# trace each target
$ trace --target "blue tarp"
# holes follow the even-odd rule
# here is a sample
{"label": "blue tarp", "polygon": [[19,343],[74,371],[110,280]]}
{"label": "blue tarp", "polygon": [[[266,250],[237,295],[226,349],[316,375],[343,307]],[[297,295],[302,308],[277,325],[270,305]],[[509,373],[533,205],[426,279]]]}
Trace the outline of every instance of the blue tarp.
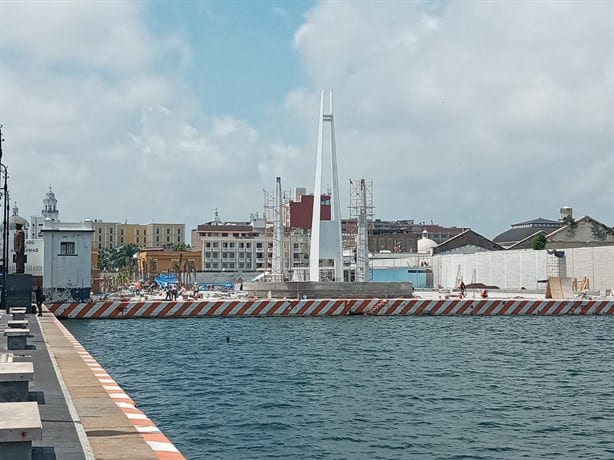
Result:
{"label": "blue tarp", "polygon": [[177,283],[177,279],[175,275],[159,274],[155,279],[156,283],[161,287],[165,288],[168,284],[173,284]]}
{"label": "blue tarp", "polygon": [[[206,290],[212,288],[221,287],[227,289],[233,289],[234,285],[232,281],[228,280],[222,281],[218,280],[214,282],[198,282],[200,290]],[[161,287],[164,288],[168,285],[177,284],[177,278],[175,274],[160,274],[155,278],[155,282]]]}

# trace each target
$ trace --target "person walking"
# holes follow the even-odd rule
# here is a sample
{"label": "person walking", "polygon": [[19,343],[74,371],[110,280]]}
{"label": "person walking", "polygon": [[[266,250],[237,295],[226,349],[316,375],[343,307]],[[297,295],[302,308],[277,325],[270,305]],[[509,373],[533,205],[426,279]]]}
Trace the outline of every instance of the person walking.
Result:
{"label": "person walking", "polygon": [[36,289],[35,293],[37,310],[38,312],[38,316],[43,316],[42,309],[42,305],[46,298],[44,294],[40,285]]}

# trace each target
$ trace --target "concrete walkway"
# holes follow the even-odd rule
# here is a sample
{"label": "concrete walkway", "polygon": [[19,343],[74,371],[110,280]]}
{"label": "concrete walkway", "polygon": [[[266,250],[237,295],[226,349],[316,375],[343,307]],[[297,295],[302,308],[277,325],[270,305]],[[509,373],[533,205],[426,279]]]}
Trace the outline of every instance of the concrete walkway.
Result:
{"label": "concrete walkway", "polygon": [[[43,428],[43,440],[33,442],[33,460],[87,460],[94,459],[135,460],[159,458],[113,400],[64,334],[60,322],[50,313],[46,311],[43,316],[28,315],[30,334],[27,350],[7,350],[6,338],[0,334],[0,354],[14,361],[32,361],[34,369],[34,379],[30,384],[29,399],[38,402]],[[10,316],[0,309],[0,331],[5,328]]]}
{"label": "concrete walkway", "polygon": [[156,455],[123,412],[110,397],[93,373],[63,333],[58,320],[50,312],[38,318],[48,349],[55,360],[65,386],[95,458],[100,459],[132,459],[136,460],[147,459],[157,459]]}

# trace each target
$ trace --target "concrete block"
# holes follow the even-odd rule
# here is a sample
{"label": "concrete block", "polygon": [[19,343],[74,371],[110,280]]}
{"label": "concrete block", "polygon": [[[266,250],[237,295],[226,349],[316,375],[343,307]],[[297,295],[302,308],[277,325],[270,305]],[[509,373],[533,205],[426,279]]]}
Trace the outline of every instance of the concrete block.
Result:
{"label": "concrete block", "polygon": [[32,441],[42,440],[42,424],[37,402],[7,402],[0,404],[0,458],[4,459],[19,460],[32,460]]}
{"label": "concrete block", "polygon": [[28,327],[28,320],[22,319],[24,320],[9,320],[6,325],[10,328],[16,328],[27,329]]}
{"label": "concrete block", "polygon": [[13,273],[7,275],[6,286],[6,304],[8,308],[16,306],[19,307],[30,305],[32,301],[32,274],[23,274]]}
{"label": "concrete block", "polygon": [[27,338],[30,332],[30,329],[5,329],[4,334],[7,338],[7,350],[25,350],[27,343]]}
{"label": "concrete block", "polygon": [[28,401],[29,382],[33,379],[34,374],[32,362],[6,362],[0,364],[0,402],[13,402]]}

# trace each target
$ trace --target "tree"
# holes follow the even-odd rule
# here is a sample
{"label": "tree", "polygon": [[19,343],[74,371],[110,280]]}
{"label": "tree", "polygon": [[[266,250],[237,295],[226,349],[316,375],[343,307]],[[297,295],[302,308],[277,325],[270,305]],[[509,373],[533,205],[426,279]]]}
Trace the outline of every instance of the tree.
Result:
{"label": "tree", "polygon": [[122,269],[127,267],[131,269],[133,268],[133,257],[140,249],[134,244],[129,244],[115,248],[101,249],[99,253],[98,264],[98,268],[103,272],[117,272]]}
{"label": "tree", "polygon": [[187,275],[186,279],[186,283],[191,284],[192,280],[196,281],[195,280],[195,263],[194,259],[188,259],[184,261],[183,272]]}
{"label": "tree", "polygon": [[547,243],[547,241],[546,236],[542,233],[541,233],[537,235],[532,239],[531,244],[532,249],[537,250],[541,250],[545,248]]}
{"label": "tree", "polygon": [[189,245],[187,245],[184,243],[177,243],[172,245],[172,250],[176,252],[185,251],[189,249]]}

